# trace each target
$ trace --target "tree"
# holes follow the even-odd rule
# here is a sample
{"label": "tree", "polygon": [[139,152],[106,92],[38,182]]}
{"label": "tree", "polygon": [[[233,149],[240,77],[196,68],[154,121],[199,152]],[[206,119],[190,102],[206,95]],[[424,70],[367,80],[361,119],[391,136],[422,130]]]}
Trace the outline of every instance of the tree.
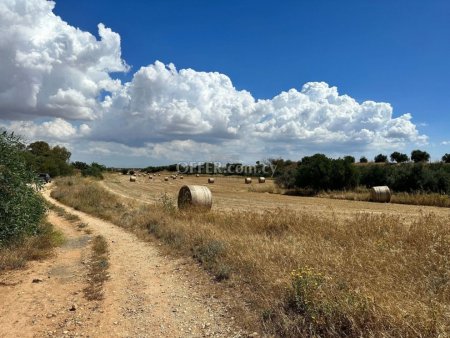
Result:
{"label": "tree", "polygon": [[50,152],[50,148],[49,144],[43,141],[37,141],[33,143],[32,143],[27,146],[27,150],[29,150],[33,155],[40,156],[49,156]]}
{"label": "tree", "polygon": [[23,155],[28,165],[33,168],[36,172],[44,172],[48,173],[52,176],[67,175],[72,173],[73,167],[69,165],[69,161],[71,154],[65,147],[58,146],[52,147],[47,143],[43,141],[38,141],[28,145],[25,150],[27,150]]}
{"label": "tree", "polygon": [[412,159],[415,163],[424,162],[428,162],[430,158],[430,154],[424,151],[418,150],[413,150],[411,153],[411,161]]}
{"label": "tree", "polygon": [[409,159],[407,155],[396,151],[397,152],[393,152],[390,156],[390,158],[392,162],[401,163],[409,161]]}
{"label": "tree", "polygon": [[382,154],[379,154],[375,156],[374,161],[376,163],[383,163],[387,162],[387,156]]}
{"label": "tree", "polygon": [[345,156],[344,159],[345,161],[351,163],[355,163],[355,157],[351,156]]}
{"label": "tree", "polygon": [[32,186],[39,186],[37,176],[30,168],[27,164],[23,152],[23,146],[19,138],[6,132],[0,132],[0,246],[3,246],[14,240],[19,240],[25,235],[37,234],[39,228],[39,224],[43,218],[46,210],[45,203],[41,197]]}
{"label": "tree", "polygon": [[443,157],[442,155],[442,162],[446,163],[450,163],[450,154],[446,153]]}
{"label": "tree", "polygon": [[64,162],[68,162],[71,156],[71,152],[70,152],[64,147],[58,146],[58,145],[52,148],[51,149],[51,156],[54,158],[56,158]]}
{"label": "tree", "polygon": [[368,163],[368,159],[364,156],[362,156],[359,161],[361,163]]}
{"label": "tree", "polygon": [[295,187],[300,188],[310,188],[316,192],[322,190],[351,188],[356,186],[357,180],[357,173],[354,165],[348,161],[341,159],[334,160],[327,157],[323,154],[316,154],[309,157],[304,157],[298,167],[295,177]]}

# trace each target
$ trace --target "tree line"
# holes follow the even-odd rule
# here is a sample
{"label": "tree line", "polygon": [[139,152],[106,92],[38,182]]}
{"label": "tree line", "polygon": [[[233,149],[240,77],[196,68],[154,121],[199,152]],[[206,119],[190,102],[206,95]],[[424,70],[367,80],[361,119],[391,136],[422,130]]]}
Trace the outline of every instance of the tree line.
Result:
{"label": "tree line", "polygon": [[[387,160],[361,165],[355,165],[354,157],[348,156],[337,159],[330,158],[323,154],[316,154],[312,156],[306,156],[299,162],[285,161],[281,159],[271,160],[277,165],[276,182],[279,186],[289,189],[308,189],[312,191],[353,189],[358,186],[370,187],[380,185],[387,185],[397,192],[432,192],[450,194],[450,167],[447,154],[443,157],[447,160],[435,163],[427,163],[429,155],[424,152],[413,151],[411,155],[413,162],[402,161],[404,153],[396,165],[379,165],[380,162],[387,163]],[[398,154],[393,153],[396,159]],[[380,159],[379,154],[375,157]]]}

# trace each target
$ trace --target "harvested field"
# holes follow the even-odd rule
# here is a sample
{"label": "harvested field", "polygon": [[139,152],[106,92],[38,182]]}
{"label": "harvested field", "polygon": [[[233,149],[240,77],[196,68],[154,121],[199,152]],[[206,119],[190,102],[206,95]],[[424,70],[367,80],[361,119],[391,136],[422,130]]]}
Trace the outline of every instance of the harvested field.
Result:
{"label": "harvested field", "polygon": [[[250,184],[245,184],[243,177],[223,177],[217,176],[213,185],[208,184],[208,176],[195,177],[195,175],[184,176],[183,182],[173,180],[166,182],[160,178],[151,181],[142,179],[131,185],[126,175],[106,175],[101,184],[110,191],[121,196],[149,203],[156,203],[164,193],[173,199],[177,198],[179,189],[184,185],[207,185],[213,195],[213,210],[274,210],[278,208],[286,208],[290,210],[308,212],[317,215],[334,217],[335,215],[350,216],[359,212],[384,213],[392,214],[404,217],[409,220],[413,215],[417,216],[425,212],[431,213],[445,217],[450,216],[450,209],[428,206],[376,203],[361,201],[355,201],[310,197],[292,196],[277,194],[255,192],[251,190],[256,190],[261,186],[256,179]],[[273,180],[267,179],[264,187],[265,191],[276,190]],[[160,177],[170,176],[166,172]]]}

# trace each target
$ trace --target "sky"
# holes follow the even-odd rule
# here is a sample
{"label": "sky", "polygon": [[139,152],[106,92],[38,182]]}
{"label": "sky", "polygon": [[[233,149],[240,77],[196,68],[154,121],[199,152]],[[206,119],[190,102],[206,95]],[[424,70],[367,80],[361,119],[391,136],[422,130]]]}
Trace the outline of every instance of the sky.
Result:
{"label": "sky", "polygon": [[319,152],[334,157],[347,155],[372,157],[379,152],[389,154],[396,150],[408,153],[413,149],[426,149],[436,161],[445,153],[450,153],[450,94],[450,3],[446,1],[262,1],[166,1],[92,1],[0,0],[0,127],[21,134],[27,141],[44,140],[52,144],[63,144],[72,151],[72,161],[99,162],[112,166],[128,167],[166,164],[181,161],[236,161],[248,163],[273,157],[297,159]]}

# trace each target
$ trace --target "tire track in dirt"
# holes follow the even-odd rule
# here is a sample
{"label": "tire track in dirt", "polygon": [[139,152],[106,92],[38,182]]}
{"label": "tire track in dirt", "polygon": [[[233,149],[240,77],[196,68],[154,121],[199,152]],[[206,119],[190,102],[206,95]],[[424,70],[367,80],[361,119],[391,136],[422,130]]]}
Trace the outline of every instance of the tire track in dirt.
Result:
{"label": "tire track in dirt", "polygon": [[110,280],[105,283],[105,296],[102,307],[102,314],[96,326],[91,328],[87,333],[92,336],[137,337],[246,337],[245,333],[237,327],[226,303],[214,295],[203,292],[199,284],[205,282],[194,278],[185,260],[163,257],[154,246],[137,238],[132,234],[111,223],[70,208],[51,198],[48,190],[43,192],[44,197],[51,202],[78,216],[96,234],[102,235],[109,243]]}

